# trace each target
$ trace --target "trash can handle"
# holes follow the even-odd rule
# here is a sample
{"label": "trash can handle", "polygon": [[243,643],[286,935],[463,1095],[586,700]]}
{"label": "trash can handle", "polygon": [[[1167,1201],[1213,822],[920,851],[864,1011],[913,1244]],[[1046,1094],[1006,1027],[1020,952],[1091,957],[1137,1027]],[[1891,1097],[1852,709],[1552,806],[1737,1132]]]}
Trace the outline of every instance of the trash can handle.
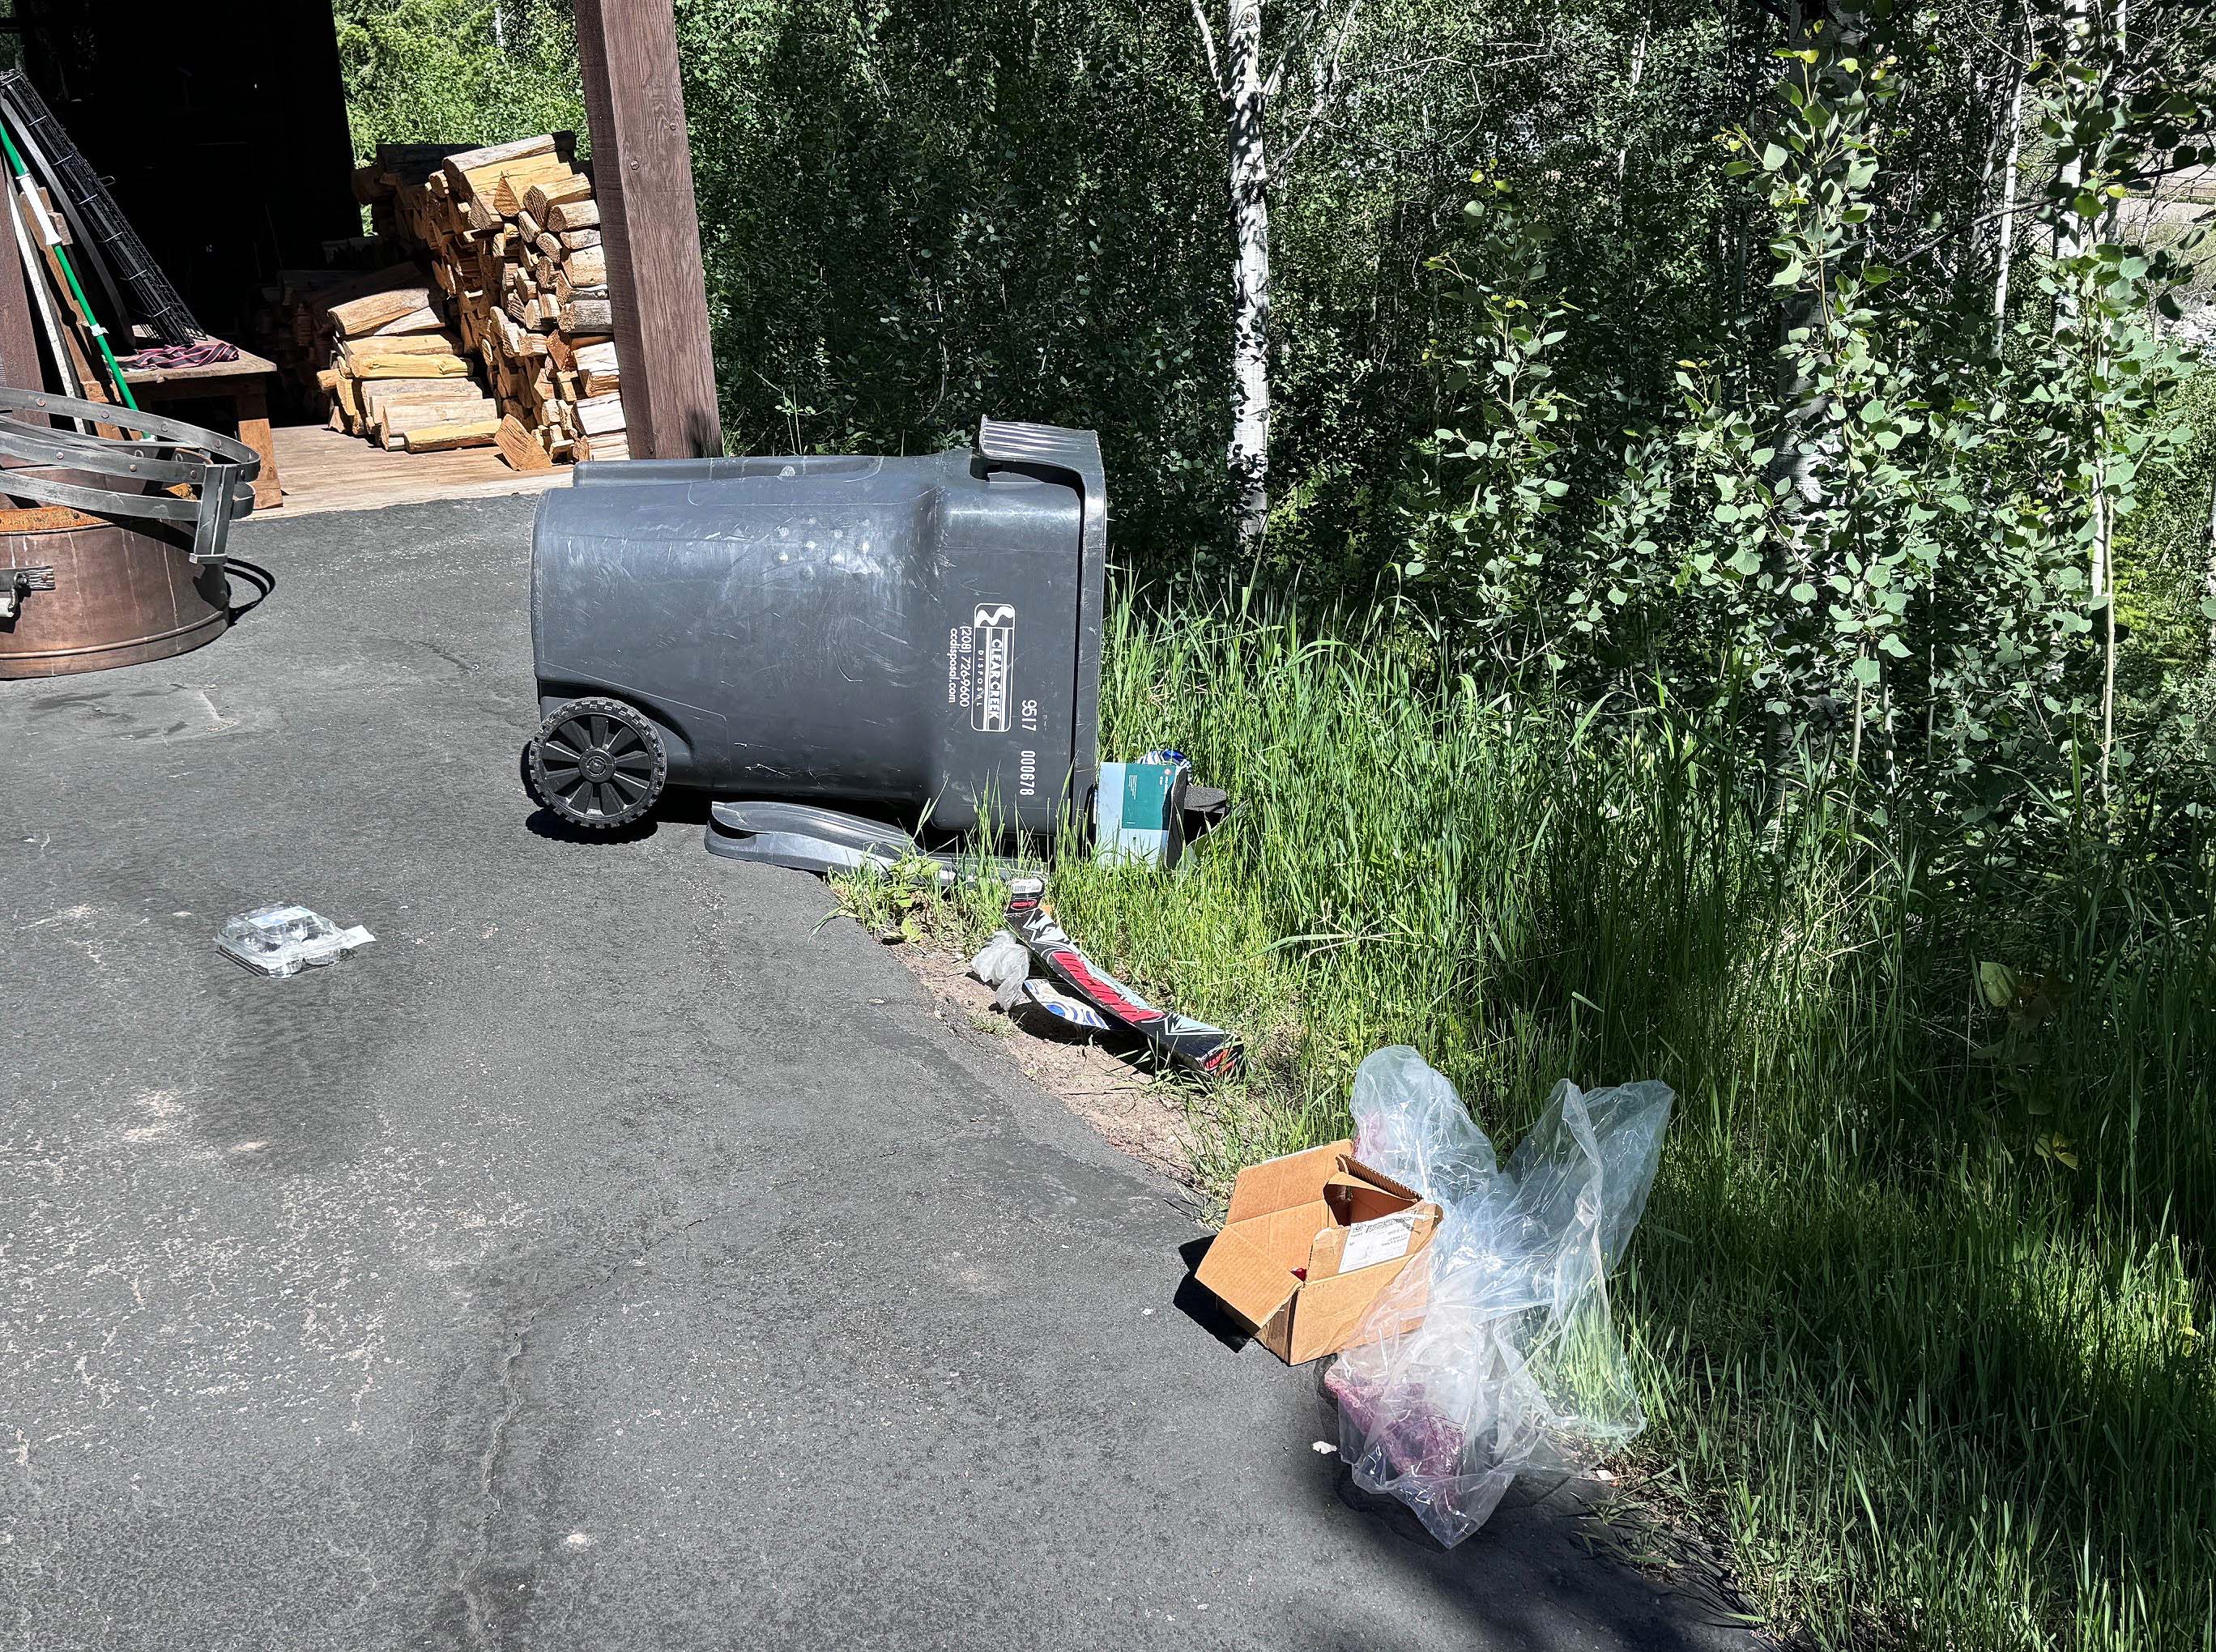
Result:
{"label": "trash can handle", "polygon": [[1080,493],[1081,513],[1077,666],[1074,681],[1076,743],[1072,754],[1070,795],[1082,807],[1094,784],[1098,764],[1099,684],[1101,630],[1105,617],[1107,512],[1105,469],[1097,432],[1046,425],[981,418],[976,449],[982,464],[1045,473],[1074,482]]}
{"label": "trash can handle", "polygon": [[1105,557],[1106,534],[1105,477],[1097,433],[1093,431],[982,418],[976,443],[978,455],[987,464],[1055,473],[1074,481],[1083,501],[1082,548],[1088,566]]}

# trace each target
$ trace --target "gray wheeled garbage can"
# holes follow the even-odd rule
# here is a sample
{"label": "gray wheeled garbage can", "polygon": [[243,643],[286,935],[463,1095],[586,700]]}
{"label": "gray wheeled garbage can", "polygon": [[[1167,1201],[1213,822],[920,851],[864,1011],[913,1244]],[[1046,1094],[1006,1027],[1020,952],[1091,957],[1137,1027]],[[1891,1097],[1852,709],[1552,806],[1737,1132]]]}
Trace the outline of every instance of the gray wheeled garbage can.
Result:
{"label": "gray wheeled garbage can", "polygon": [[587,464],[540,501],[533,537],[532,634],[542,724],[526,754],[532,787],[545,807],[580,827],[619,827],[646,816],[668,783],[726,797],[858,807],[881,819],[963,832],[988,816],[1000,827],[1052,831],[1068,807],[1081,814],[1094,778],[1107,507],[1099,445],[1093,433],[986,420],[972,449],[915,458],[789,457]]}

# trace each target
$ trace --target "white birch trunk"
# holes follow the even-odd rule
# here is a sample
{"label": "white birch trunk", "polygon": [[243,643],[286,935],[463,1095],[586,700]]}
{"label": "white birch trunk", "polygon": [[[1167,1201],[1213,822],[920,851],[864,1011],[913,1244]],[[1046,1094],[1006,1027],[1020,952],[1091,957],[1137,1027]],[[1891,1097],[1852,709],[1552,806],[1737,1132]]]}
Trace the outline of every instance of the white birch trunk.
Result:
{"label": "white birch trunk", "polygon": [[1229,206],[1234,247],[1233,273],[1233,426],[1227,461],[1234,488],[1238,545],[1251,564],[1261,554],[1267,529],[1271,394],[1268,348],[1271,273],[1268,204],[1269,172],[1265,126],[1265,97],[1261,64],[1263,0],[1230,0],[1223,89],[1228,131]]}
{"label": "white birch trunk", "polygon": [[[1648,40],[1648,22],[1642,20],[1640,33],[1635,41],[1630,64],[1628,87],[1634,103],[1643,77]],[[1616,171],[1620,199],[1619,208],[1622,212],[1621,195],[1626,181],[1628,142],[1619,145],[1616,157]]]}
{"label": "white birch trunk", "polygon": [[[2010,113],[2010,138],[2002,179],[2002,206],[1998,228],[1993,309],[1996,351],[2004,347],[2015,240],[2015,212],[2021,160],[2023,101],[2027,76],[2022,68],[2016,69]],[[2027,56],[2030,49],[2028,27],[2025,40]]]}
{"label": "white birch trunk", "polygon": [[[2079,259],[2092,250],[2096,223],[2078,215],[2071,202],[2086,181],[2083,161],[2074,157],[2060,165],[2057,174],[2058,194],[2065,203],[2056,222],[2054,255],[2059,262]],[[2097,602],[2107,597],[2109,583],[2108,514],[2103,464],[2096,462],[2090,501],[2092,544],[2089,574],[2091,597]],[[2076,347],[2089,374],[2101,370],[2103,340],[2085,333],[2076,273],[2071,272],[2059,285],[2053,322],[2056,334],[2077,333]],[[2069,49],[2075,54],[2091,54],[2096,27],[2105,26],[2105,15],[2095,13],[2094,0],[2062,0]],[[2107,740],[2104,726],[2102,768],[2105,775]]]}

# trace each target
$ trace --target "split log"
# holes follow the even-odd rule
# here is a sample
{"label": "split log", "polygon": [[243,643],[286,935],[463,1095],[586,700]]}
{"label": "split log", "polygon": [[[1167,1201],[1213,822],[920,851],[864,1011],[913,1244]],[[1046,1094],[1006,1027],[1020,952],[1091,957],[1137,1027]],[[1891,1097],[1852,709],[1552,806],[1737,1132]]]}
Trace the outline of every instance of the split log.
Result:
{"label": "split log", "polygon": [[511,415],[500,421],[495,439],[503,458],[511,469],[520,471],[531,471],[551,468],[554,462],[539,439],[520,418]]}
{"label": "split log", "polygon": [[569,178],[543,181],[532,186],[526,193],[524,206],[534,219],[545,225],[552,206],[590,199],[593,193],[592,180],[582,174],[573,173]]}
{"label": "split log", "polygon": [[454,199],[467,200],[476,193],[477,181],[482,179],[489,187],[504,169],[538,157],[556,155],[558,139],[569,134],[545,134],[449,155],[444,160],[440,168]]}
{"label": "split log", "polygon": [[530,187],[543,182],[559,183],[574,175],[565,162],[557,161],[534,162],[502,169],[493,184],[490,198],[494,208],[504,215],[513,216],[520,212]]}
{"label": "split log", "polygon": [[598,436],[621,430],[625,423],[620,395],[607,394],[576,402],[576,415],[579,427],[588,435]]}
{"label": "split log", "polygon": [[381,339],[406,335],[438,332],[443,326],[439,312],[428,305],[402,315],[360,336]]}
{"label": "split log", "polygon": [[360,355],[350,353],[347,360],[348,368],[355,378],[365,380],[440,378],[467,379],[471,371],[470,361],[458,354],[384,356],[372,354]]}
{"label": "split log", "polygon": [[561,306],[559,312],[559,324],[566,332],[606,333],[612,329],[612,307],[606,298],[574,300],[570,304]]}
{"label": "split log", "polygon": [[429,287],[420,285],[389,288],[332,304],[325,312],[328,323],[342,336],[349,337],[372,332],[428,308],[433,298]]}
{"label": "split log", "polygon": [[451,352],[452,341],[441,332],[399,335],[373,335],[342,341],[340,347],[341,358],[349,359],[360,356],[390,357],[405,355],[437,355]]}
{"label": "split log", "polygon": [[596,246],[569,252],[563,263],[570,282],[579,286],[605,286],[607,275],[605,249]]}
{"label": "split log", "polygon": [[416,454],[493,445],[502,421],[496,418],[478,421],[426,426],[406,430],[402,439],[405,451]]}

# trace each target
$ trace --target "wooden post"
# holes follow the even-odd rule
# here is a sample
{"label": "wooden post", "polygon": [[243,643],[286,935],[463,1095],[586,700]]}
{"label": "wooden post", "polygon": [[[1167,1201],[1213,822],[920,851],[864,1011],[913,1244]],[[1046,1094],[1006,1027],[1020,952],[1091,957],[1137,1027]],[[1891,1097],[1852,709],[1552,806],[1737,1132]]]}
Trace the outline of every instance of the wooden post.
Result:
{"label": "wooden post", "polygon": [[[14,200],[0,200],[0,384],[9,389],[35,392],[46,390],[27,279],[43,279],[41,273],[26,269],[8,213],[22,209],[14,203],[21,199],[3,163],[0,164],[0,190],[5,190]],[[19,422],[36,426],[48,422],[43,416],[27,413],[17,415]],[[11,458],[0,460],[0,469],[23,468],[30,461]],[[0,494],[0,510],[13,501]]]}
{"label": "wooden post", "polygon": [[689,145],[679,71],[672,0],[575,0],[576,30],[584,88],[630,455],[637,458],[721,456],[723,449]]}
{"label": "wooden post", "polygon": [[[0,383],[11,389],[36,391],[46,389],[26,276],[37,279],[35,273],[24,269],[12,226],[5,217],[10,204],[0,200]],[[0,166],[0,187],[15,193],[15,185]]]}

